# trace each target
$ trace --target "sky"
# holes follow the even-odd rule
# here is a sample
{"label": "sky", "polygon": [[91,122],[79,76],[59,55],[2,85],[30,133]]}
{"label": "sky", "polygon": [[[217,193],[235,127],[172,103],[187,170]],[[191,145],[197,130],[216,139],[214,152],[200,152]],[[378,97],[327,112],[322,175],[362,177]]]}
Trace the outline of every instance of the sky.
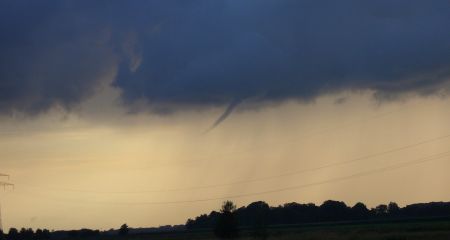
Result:
{"label": "sky", "polygon": [[450,2],[442,0],[430,1],[350,1],[231,0],[153,1],[18,1],[0,0],[0,173],[10,174],[1,181],[15,183],[14,189],[6,188],[0,194],[3,228],[24,227],[58,229],[94,228],[99,229],[117,228],[125,222],[132,228],[184,223],[189,218],[218,209],[223,200],[233,200],[239,207],[261,199],[274,206],[289,202],[320,203],[329,199],[341,200],[350,205],[360,201],[371,207],[393,201],[402,206],[416,202],[450,201],[449,181],[450,155],[449,97],[450,83]]}

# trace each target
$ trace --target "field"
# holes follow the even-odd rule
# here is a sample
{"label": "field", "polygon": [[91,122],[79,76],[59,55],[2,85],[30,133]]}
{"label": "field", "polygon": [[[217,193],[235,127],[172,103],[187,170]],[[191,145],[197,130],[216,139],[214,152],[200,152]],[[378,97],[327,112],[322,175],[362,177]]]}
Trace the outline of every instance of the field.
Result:
{"label": "field", "polygon": [[[335,240],[426,240],[450,240],[450,221],[446,220],[444,221],[415,221],[401,222],[357,223],[341,223],[315,224],[299,226],[280,226],[268,228],[266,237],[257,237],[251,229],[241,231],[239,239],[246,240],[246,239],[289,240],[299,239],[302,240],[322,240],[326,239]],[[197,240],[217,239],[211,231],[197,231],[196,232],[156,233],[151,234],[131,235],[123,238],[131,240],[170,240],[184,239],[191,240]],[[118,236],[113,239],[121,239]]]}

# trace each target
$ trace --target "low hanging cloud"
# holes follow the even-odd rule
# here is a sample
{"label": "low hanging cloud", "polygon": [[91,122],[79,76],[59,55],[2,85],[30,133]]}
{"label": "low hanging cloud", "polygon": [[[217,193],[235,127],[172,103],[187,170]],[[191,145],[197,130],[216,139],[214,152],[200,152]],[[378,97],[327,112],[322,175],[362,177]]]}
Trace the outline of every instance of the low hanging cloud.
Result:
{"label": "low hanging cloud", "polygon": [[69,4],[61,2],[38,1],[1,1],[0,10],[0,112],[8,114],[17,111],[33,115],[46,111],[52,107],[59,106],[65,109],[70,109],[95,92],[95,87],[105,73],[109,72],[115,61],[110,47],[104,44],[109,41],[107,31],[97,23],[88,21],[89,16],[79,9],[71,9]]}
{"label": "low hanging cloud", "polygon": [[108,71],[118,70],[112,85],[120,90],[125,107],[144,101],[148,110],[160,113],[172,112],[183,109],[223,106],[228,108],[218,123],[229,114],[238,103],[248,101],[261,105],[293,99],[310,100],[320,95],[347,90],[372,90],[380,99],[391,99],[406,93],[414,93],[420,95],[447,94],[450,75],[450,12],[450,2],[445,0],[425,1],[420,0],[342,1],[293,0],[215,1],[204,0],[182,1],[2,1],[0,9],[0,53],[0,112],[20,111],[28,113],[39,113],[57,105],[69,109],[94,93],[101,77]]}

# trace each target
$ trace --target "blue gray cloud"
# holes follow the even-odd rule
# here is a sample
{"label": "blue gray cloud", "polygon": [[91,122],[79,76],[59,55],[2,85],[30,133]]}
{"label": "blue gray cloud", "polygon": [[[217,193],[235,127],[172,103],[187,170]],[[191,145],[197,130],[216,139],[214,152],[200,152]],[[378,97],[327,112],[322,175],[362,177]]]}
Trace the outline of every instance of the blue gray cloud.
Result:
{"label": "blue gray cloud", "polygon": [[120,89],[125,106],[144,99],[148,104],[148,108],[156,112],[169,112],[181,109],[229,105],[232,109],[237,102],[250,101],[260,105],[292,99],[309,100],[321,95],[346,90],[371,90],[380,98],[389,99],[405,93],[426,95],[447,93],[450,76],[450,22],[450,1],[396,0],[365,1],[357,0],[334,1],[320,0],[257,0],[239,1],[229,0],[215,1],[203,0],[181,1],[0,1],[0,112],[20,111],[28,113],[39,113],[57,105],[69,109],[93,94],[101,76],[112,69],[117,70],[117,74],[111,85]]}

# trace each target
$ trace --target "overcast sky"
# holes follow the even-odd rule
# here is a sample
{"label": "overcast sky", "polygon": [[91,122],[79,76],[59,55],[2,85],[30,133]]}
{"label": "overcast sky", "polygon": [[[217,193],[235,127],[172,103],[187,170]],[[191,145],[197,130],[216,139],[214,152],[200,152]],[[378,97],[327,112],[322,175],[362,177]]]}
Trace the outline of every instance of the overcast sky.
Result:
{"label": "overcast sky", "polygon": [[344,200],[350,205],[362,200],[371,207],[391,201],[404,205],[417,202],[450,201],[449,180],[450,156],[445,155],[450,143],[450,100],[448,96],[450,88],[450,1],[428,1],[316,1],[272,0],[224,1],[18,1],[0,0],[0,172],[12,175],[2,180],[15,183],[15,190],[7,189],[1,194],[3,226],[68,229],[85,227],[107,229],[126,223],[133,227],[184,223],[186,219],[218,208],[223,199],[231,199],[241,206],[261,199],[273,205],[294,201],[320,203],[329,199]]}

